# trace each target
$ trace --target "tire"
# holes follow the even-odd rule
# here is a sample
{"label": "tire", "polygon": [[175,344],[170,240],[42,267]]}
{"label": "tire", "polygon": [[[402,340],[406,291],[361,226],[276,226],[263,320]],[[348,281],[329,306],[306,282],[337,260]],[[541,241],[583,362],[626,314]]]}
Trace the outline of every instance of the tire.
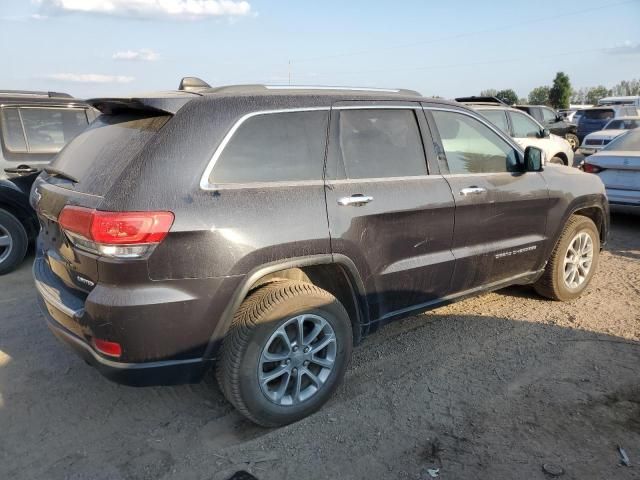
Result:
{"label": "tire", "polygon": [[[266,284],[250,294],[235,314],[231,327],[224,340],[216,367],[217,380],[225,397],[239,412],[253,422],[266,427],[274,427],[293,423],[317,411],[331,396],[343,379],[353,348],[352,327],[347,312],[339,301],[328,292],[308,283],[285,280]],[[302,321],[303,340],[302,346],[296,336],[300,317]],[[270,383],[261,381],[259,375],[266,377],[285,371]],[[321,361],[328,365],[333,357],[331,370],[313,362]],[[318,348],[327,341],[327,346],[315,355],[312,350]],[[310,331],[315,332],[322,325],[322,329],[312,341]],[[312,377],[306,371],[314,375],[316,382],[311,381]],[[295,389],[299,386],[300,394],[296,395]],[[265,360],[265,354],[274,355]],[[276,356],[278,361],[268,362]],[[283,330],[289,341],[284,340]]]}
{"label": "tire", "polygon": [[[598,229],[592,220],[587,217],[573,214],[568,220],[546,266],[543,274],[534,285],[535,290],[541,295],[552,300],[563,301],[568,301],[578,298],[588,286],[597,268],[600,250],[600,241]],[[565,266],[565,260],[570,256],[569,247],[576,247],[575,241],[582,233],[589,237],[592,251],[592,255],[588,270],[584,276],[578,276],[577,281],[572,283],[565,281],[565,277],[571,269],[571,262]],[[575,271],[580,272],[580,268]]]}
{"label": "tire", "polygon": [[567,164],[562,158],[558,156],[555,156],[551,158],[550,163],[555,164],[564,165],[566,166]]}
{"label": "tire", "polygon": [[578,137],[573,134],[569,133],[565,135],[565,139],[567,140],[571,147],[574,152],[579,148],[580,144]]}
{"label": "tire", "polygon": [[28,245],[28,238],[26,230],[20,221],[12,214],[4,209],[0,209],[0,275],[8,273],[16,268],[22,261],[25,257]]}

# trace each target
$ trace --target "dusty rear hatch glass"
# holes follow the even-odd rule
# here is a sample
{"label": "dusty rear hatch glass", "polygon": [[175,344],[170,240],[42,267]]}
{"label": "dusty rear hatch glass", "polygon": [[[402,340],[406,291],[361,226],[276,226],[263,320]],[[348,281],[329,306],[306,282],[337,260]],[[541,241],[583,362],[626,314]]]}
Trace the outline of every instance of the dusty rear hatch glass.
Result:
{"label": "dusty rear hatch glass", "polygon": [[[98,255],[74,247],[59,226],[58,217],[66,204],[98,209],[104,197],[123,174],[130,175],[136,174],[124,171],[167,122],[171,116],[166,114],[150,114],[146,112],[126,112],[112,115],[102,115],[87,129],[65,147],[53,163],[37,181],[33,189],[34,202],[41,224],[39,247],[51,269],[67,286],[85,292],[90,291],[98,280]],[[133,177],[130,181],[140,181]],[[114,192],[119,194],[127,192]]]}

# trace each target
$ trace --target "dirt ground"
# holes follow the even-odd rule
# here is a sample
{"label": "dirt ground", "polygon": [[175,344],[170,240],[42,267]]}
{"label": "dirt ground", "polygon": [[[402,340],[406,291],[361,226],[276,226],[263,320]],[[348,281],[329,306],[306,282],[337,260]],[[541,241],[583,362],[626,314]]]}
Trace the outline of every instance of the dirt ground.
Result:
{"label": "dirt ground", "polygon": [[[138,389],[110,383],[58,342],[47,329],[37,309],[28,263],[15,273],[0,278],[0,479],[203,479],[224,480],[240,469],[250,471],[259,479],[431,479],[428,469],[439,469],[440,479],[550,479],[541,466],[562,467],[565,479],[640,479],[640,217],[618,216],[613,219],[612,235],[591,288],[583,298],[568,304],[544,301],[526,288],[512,288],[468,300],[395,323],[370,337],[357,350],[343,386],[321,412],[292,426],[271,430],[256,427],[243,419],[225,402],[212,377],[200,385]],[[633,466],[621,466],[617,445],[623,446]]]}

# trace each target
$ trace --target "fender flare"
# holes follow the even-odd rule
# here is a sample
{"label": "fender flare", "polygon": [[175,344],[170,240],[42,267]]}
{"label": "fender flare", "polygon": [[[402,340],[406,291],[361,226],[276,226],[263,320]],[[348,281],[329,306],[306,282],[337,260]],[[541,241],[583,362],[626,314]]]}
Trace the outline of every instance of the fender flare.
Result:
{"label": "fender flare", "polygon": [[351,288],[351,292],[358,316],[357,320],[361,327],[367,327],[370,323],[368,308],[364,286],[363,282],[355,264],[350,258],[341,254],[319,254],[305,257],[297,257],[273,262],[256,267],[245,276],[241,284],[235,291],[231,299],[227,304],[209,340],[203,355],[203,359],[211,359],[229,330],[235,313],[249,293],[253,285],[264,276],[283,270],[294,268],[302,268],[317,265],[337,264],[344,269]]}

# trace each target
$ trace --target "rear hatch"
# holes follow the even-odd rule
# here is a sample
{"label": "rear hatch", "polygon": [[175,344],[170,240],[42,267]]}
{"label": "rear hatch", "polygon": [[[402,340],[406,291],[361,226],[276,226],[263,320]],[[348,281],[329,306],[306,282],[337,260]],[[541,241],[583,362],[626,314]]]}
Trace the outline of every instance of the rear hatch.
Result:
{"label": "rear hatch", "polygon": [[[55,160],[36,181],[32,190],[31,202],[37,212],[41,225],[38,246],[38,251],[55,275],[68,286],[81,292],[88,293],[99,280],[99,256],[74,245],[60,228],[58,219],[63,208],[68,205],[100,210],[101,203],[122,175],[131,174],[126,169],[170,119],[176,108],[161,109],[138,101],[118,99],[109,100],[102,99],[93,102],[103,113],[89,128],[79,135],[63,149]],[[113,191],[113,195],[123,195],[125,191]],[[183,100],[182,105],[190,100],[190,96]]]}
{"label": "rear hatch", "polygon": [[615,112],[613,108],[594,108],[592,109],[584,110],[583,114],[580,118],[578,126],[578,137],[583,138],[590,133],[601,130],[609,121],[615,117]]}

